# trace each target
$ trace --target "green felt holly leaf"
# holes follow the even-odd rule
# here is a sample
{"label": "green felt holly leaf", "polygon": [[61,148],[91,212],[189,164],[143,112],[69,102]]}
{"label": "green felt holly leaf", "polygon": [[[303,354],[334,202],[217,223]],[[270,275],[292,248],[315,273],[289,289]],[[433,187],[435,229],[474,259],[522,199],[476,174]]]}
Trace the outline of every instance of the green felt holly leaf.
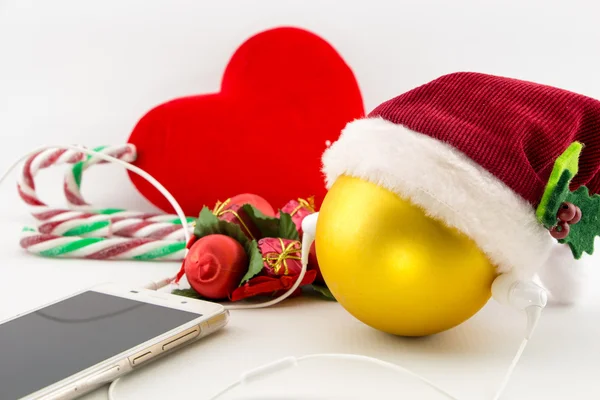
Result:
{"label": "green felt holly leaf", "polygon": [[546,209],[542,223],[548,229],[557,224],[557,214],[560,207],[570,193],[570,184],[573,178],[572,174],[569,170],[565,170],[557,182],[553,193],[548,198]]}
{"label": "green felt holly leaf", "polygon": [[578,164],[583,145],[578,142],[573,142],[567,149],[556,161],[547,184],[540,203],[536,211],[536,217],[548,230],[556,224],[556,217],[560,206],[565,200],[569,192],[569,186],[573,178],[578,172]]}
{"label": "green felt holly leaf", "polygon": [[570,185],[573,178],[578,172],[579,158],[583,147],[581,143],[574,141],[556,161],[541,201],[536,211],[537,218],[546,228],[550,229],[557,225],[557,214],[559,209],[564,202],[571,203],[580,208],[582,216],[580,222],[570,225],[569,235],[564,239],[559,240],[560,243],[568,244],[575,258],[580,259],[584,252],[593,255],[595,237],[600,235],[600,195],[590,196],[588,188],[583,185],[573,192],[570,191]]}
{"label": "green felt holly leaf", "polygon": [[170,293],[172,294],[180,296],[185,297],[203,300],[205,299],[198,293],[193,289],[191,288],[187,288],[189,289],[175,289]]}
{"label": "green felt holly leaf", "polygon": [[316,292],[320,294],[324,297],[329,300],[336,301],[335,297],[333,295],[329,289],[325,286],[318,285],[313,283],[312,287]]}
{"label": "green felt holly leaf", "polygon": [[257,242],[248,238],[243,232],[239,225],[229,222],[221,220],[215,216],[208,207],[204,207],[201,211],[194,230],[194,234],[198,239],[213,234],[221,234],[231,237],[240,243],[243,247],[249,259],[249,268],[247,272],[240,283],[242,285],[261,271],[263,267],[263,263],[262,256],[258,248]]}
{"label": "green felt holly leaf", "polygon": [[570,232],[566,239],[559,240],[560,243],[565,243],[569,245],[576,259],[580,259],[584,252],[589,254],[593,254],[595,237],[600,235],[600,195],[596,194],[590,197],[588,187],[582,186],[573,192],[569,192],[566,197],[566,201],[572,203],[580,208],[582,215],[581,220],[576,224],[570,225]]}

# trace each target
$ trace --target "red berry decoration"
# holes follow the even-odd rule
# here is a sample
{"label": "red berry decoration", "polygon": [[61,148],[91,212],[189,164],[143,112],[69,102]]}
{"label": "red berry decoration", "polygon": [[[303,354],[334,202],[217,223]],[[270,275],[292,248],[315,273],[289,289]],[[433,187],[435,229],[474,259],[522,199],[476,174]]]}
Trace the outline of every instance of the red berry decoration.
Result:
{"label": "red berry decoration", "polygon": [[549,230],[552,237],[558,240],[564,239],[568,236],[570,231],[570,227],[568,223],[564,221],[562,221],[556,226]]}
{"label": "red berry decoration", "polygon": [[557,217],[560,221],[569,223],[568,222],[572,221],[576,214],[577,207],[573,204],[568,202],[564,202],[561,206],[557,214]]}
{"label": "red berry decoration", "polygon": [[575,215],[569,222],[570,225],[576,224],[580,221],[582,217],[582,213],[580,208],[578,207],[576,207],[576,213]]}

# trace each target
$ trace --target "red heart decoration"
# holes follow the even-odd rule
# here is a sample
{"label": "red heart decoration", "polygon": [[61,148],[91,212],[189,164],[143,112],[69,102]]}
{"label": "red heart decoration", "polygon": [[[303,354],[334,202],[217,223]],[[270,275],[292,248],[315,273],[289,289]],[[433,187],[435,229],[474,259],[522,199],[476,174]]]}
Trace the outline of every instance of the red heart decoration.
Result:
{"label": "red heart decoration", "polygon": [[[244,42],[234,54],[224,72],[220,92],[179,98],[160,105],[150,111],[138,122],[129,139],[137,147],[138,155],[135,164],[152,175],[174,195],[187,215],[196,217],[204,205],[211,207],[217,202],[242,193],[254,193],[264,198],[277,209],[292,199],[314,195],[318,207],[326,192],[321,171],[321,156],[329,141],[335,141],[346,124],[350,121],[364,116],[364,105],[358,84],[350,68],[332,46],[316,35],[302,29],[283,27],[262,32]],[[137,175],[130,173],[130,178],[142,195],[163,211],[172,212],[170,205],[157,190]]]}

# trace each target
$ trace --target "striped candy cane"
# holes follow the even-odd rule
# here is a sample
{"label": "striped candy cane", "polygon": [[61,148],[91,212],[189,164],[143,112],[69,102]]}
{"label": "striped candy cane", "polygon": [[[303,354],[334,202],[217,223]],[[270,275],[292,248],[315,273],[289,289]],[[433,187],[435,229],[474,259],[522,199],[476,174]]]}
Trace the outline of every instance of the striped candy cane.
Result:
{"label": "striped candy cane", "polygon": [[77,258],[99,260],[127,260],[150,261],[180,261],[184,259],[186,252],[186,242],[157,240],[145,238],[104,238],[90,237],[86,238],[74,236],[61,236],[44,234],[30,228],[24,228],[20,242],[21,247],[31,253],[45,257],[60,258]]}
{"label": "striped candy cane", "polygon": [[63,214],[66,210],[52,210],[43,202],[39,198],[36,192],[34,179],[36,174],[42,169],[47,168],[51,166],[65,164],[72,164],[83,160],[85,155],[79,151],[58,149],[49,149],[34,154],[26,160],[21,174],[18,181],[18,192],[23,201],[30,207],[33,215],[39,219],[48,219]]}
{"label": "striped candy cane", "polygon": [[43,222],[38,228],[41,233],[46,234],[66,236],[97,237],[103,237],[114,236],[138,238],[147,238],[172,241],[185,241],[185,230],[193,231],[193,220],[189,220],[186,226],[182,227],[180,221],[159,222],[155,222],[138,218],[113,218],[109,215],[101,214],[96,214],[89,217]]}
{"label": "striped candy cane", "polygon": [[[68,203],[70,207],[75,209],[83,207],[88,208],[90,205],[83,198],[81,192],[81,179],[84,171],[90,167],[97,164],[104,164],[108,162],[96,156],[86,155],[85,159],[78,162],[70,169],[66,172],[63,189]],[[137,157],[135,146],[130,144],[111,146],[103,146],[92,149],[96,152],[112,156],[127,162],[133,162]]]}
{"label": "striped candy cane", "polygon": [[[85,154],[76,150],[66,150],[53,148],[36,153],[27,159],[18,180],[18,192],[23,201],[28,205],[33,216],[40,221],[62,221],[77,218],[88,218],[97,214],[107,215],[107,218],[136,218],[153,222],[165,222],[180,223],[177,215],[150,213],[109,208],[95,210],[84,206],[85,202],[80,193],[81,178],[83,171],[92,165],[99,164],[102,160],[93,157],[89,157]],[[64,164],[74,164],[73,170],[68,171],[63,186],[69,204],[74,205],[79,204],[78,209],[62,209],[50,207],[40,199],[36,192],[34,179],[38,172],[43,169]],[[93,149],[128,162],[134,160],[136,156],[135,146],[131,144],[116,146],[105,146]]]}
{"label": "striped candy cane", "polygon": [[[40,199],[36,192],[34,179],[38,172],[43,169],[64,164],[77,164],[82,162],[88,158],[84,153],[76,150],[51,148],[34,154],[26,160],[18,180],[18,192],[23,201],[28,205],[32,214],[35,218],[44,221],[87,217],[95,213],[87,211],[58,209],[50,207]],[[126,161],[135,156],[135,146],[127,145],[105,148],[104,153],[118,157]],[[115,210],[100,210],[100,211],[109,213]],[[153,217],[158,215],[152,214]]]}
{"label": "striped candy cane", "polygon": [[[194,218],[188,218],[187,224],[183,227],[177,215],[170,215],[114,209],[103,209],[95,210],[83,200],[80,191],[82,173],[92,165],[103,163],[98,157],[90,157],[80,151],[53,148],[36,153],[27,159],[18,182],[18,191],[22,199],[30,208],[33,216],[41,222],[38,230],[24,229],[20,245],[32,253],[50,257],[83,258],[94,259],[112,259],[181,261],[185,255],[185,234],[193,229]],[[40,199],[36,192],[34,179],[39,170],[62,164],[75,164],[68,173],[63,186],[69,205],[78,209],[58,209],[50,207]],[[135,148],[132,144],[123,146],[101,147],[94,150],[128,162],[135,160]]]}
{"label": "striped candy cane", "polygon": [[[71,208],[83,210],[91,210],[91,205],[82,197],[81,188],[83,174],[88,168],[94,165],[107,163],[98,157],[88,156],[85,160],[76,163],[65,175],[63,188],[67,201]],[[163,222],[180,224],[179,216],[170,214],[162,214],[138,212],[121,209],[102,209],[94,211],[96,213],[110,215],[111,219],[120,218],[118,219],[135,218],[145,220],[152,222]],[[135,160],[137,156],[135,146],[130,144],[117,146],[102,146],[93,150],[95,151],[107,154],[127,162],[131,162]],[[194,221],[194,218],[188,218],[188,222]]]}

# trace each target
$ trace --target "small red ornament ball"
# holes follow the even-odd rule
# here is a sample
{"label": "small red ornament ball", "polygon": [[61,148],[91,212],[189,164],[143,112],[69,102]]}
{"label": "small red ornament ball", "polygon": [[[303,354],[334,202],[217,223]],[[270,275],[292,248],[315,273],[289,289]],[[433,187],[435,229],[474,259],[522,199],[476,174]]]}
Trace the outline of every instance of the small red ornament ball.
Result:
{"label": "small red ornament ball", "polygon": [[247,193],[243,194],[240,194],[230,198],[230,204],[232,205],[236,204],[241,206],[245,204],[249,204],[253,206],[267,216],[271,217],[275,217],[275,212],[273,208],[269,202],[263,198],[254,194]]}
{"label": "small red ornament ball", "polygon": [[240,282],[248,268],[247,255],[239,242],[232,238],[224,235],[216,234],[203,237],[194,243],[190,249],[184,261],[184,270],[190,286],[198,293],[206,298],[216,300],[227,299]]}

